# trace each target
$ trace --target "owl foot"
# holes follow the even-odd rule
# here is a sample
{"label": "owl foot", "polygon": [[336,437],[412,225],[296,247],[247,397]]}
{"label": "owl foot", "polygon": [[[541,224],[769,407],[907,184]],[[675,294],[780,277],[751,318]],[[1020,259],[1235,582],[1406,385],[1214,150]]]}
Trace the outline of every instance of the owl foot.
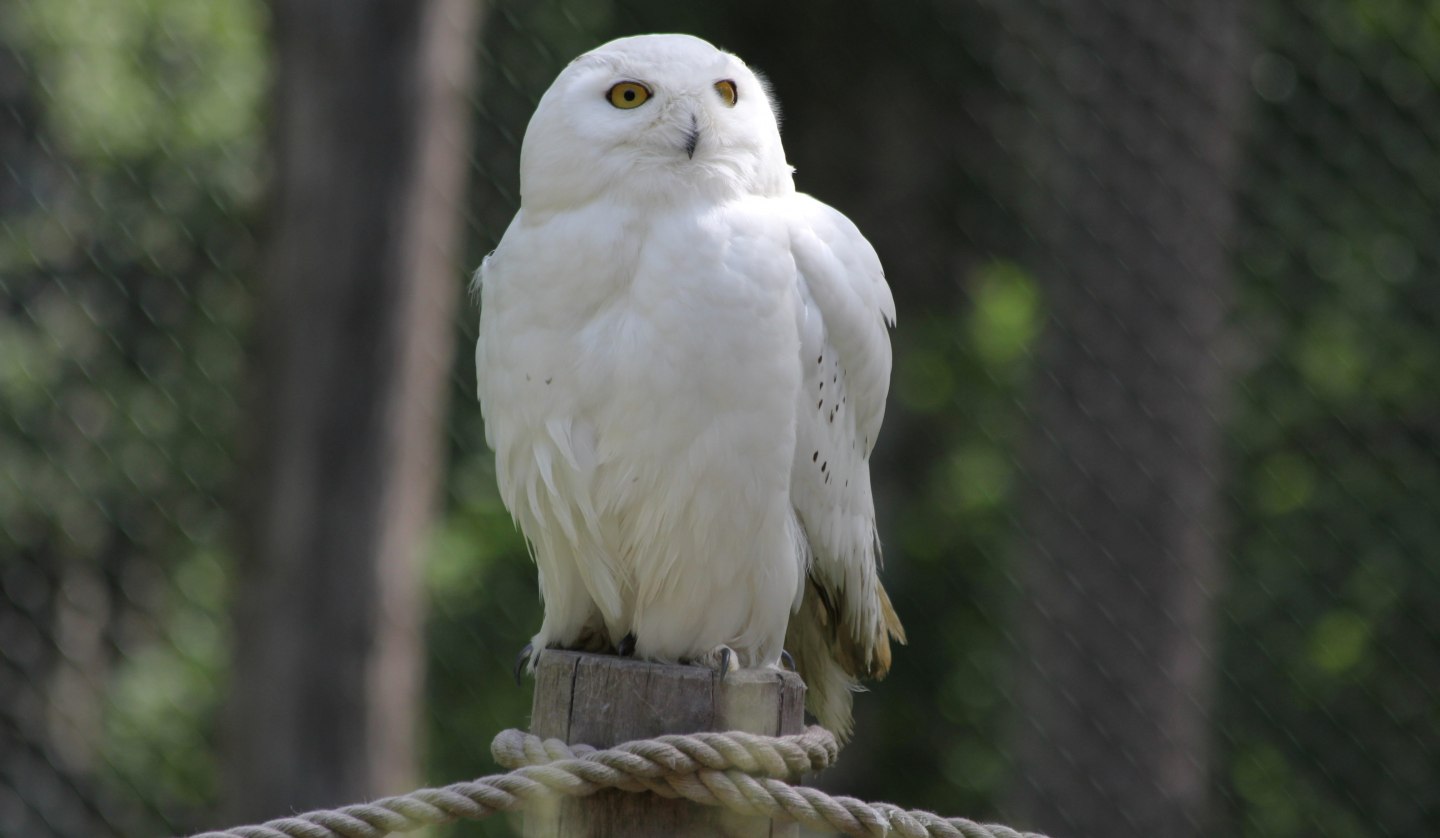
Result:
{"label": "owl foot", "polygon": [[721,645],[704,655],[684,661],[692,665],[704,667],[714,670],[717,674],[722,679],[729,673],[739,669],[738,656],[729,646]]}
{"label": "owl foot", "polygon": [[793,657],[788,651],[782,649],[780,656],[780,661],[783,668],[792,672],[796,672],[797,668]]}
{"label": "owl foot", "polygon": [[534,653],[533,644],[527,642],[517,655],[514,666],[514,679],[517,686],[522,686],[522,674],[524,668]]}
{"label": "owl foot", "polygon": [[637,640],[633,633],[627,633],[621,640],[617,647],[617,654],[622,657],[632,657],[634,654]]}

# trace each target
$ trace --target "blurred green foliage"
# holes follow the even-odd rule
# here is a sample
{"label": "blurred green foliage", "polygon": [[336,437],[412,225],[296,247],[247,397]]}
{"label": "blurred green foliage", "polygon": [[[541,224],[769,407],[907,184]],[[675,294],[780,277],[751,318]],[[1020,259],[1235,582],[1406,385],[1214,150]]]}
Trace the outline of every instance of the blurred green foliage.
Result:
{"label": "blurred green foliage", "polygon": [[73,783],[97,782],[102,816],[116,832],[133,834],[187,821],[210,806],[218,793],[212,728],[225,681],[229,503],[224,490],[235,472],[253,241],[249,226],[263,185],[261,96],[268,79],[263,7],[251,2],[46,0],[7,4],[0,12],[0,38],[23,69],[26,86],[17,106],[34,109],[21,155],[4,160],[8,175],[25,195],[0,217],[0,538],[0,567],[5,596],[43,637],[47,650],[18,658],[14,627],[0,638],[9,662],[48,706],[45,718],[8,720],[37,737],[67,742],[57,773]]}
{"label": "blurred green foliage", "polygon": [[[50,653],[0,650],[0,669],[74,713],[38,721],[80,743],[73,770],[109,790],[111,823],[193,827],[220,794],[214,730],[224,688],[232,497],[242,412],[254,236],[266,171],[262,95],[268,80],[264,6],[257,0],[29,0],[0,10],[0,39],[21,57],[33,129],[25,159],[4,163],[31,201],[0,214],[0,572],[5,596],[37,626],[55,625],[55,610],[77,613],[80,636],[42,638]],[[1440,830],[1440,454],[1440,235],[1440,14],[1433,3],[1267,0],[1255,6],[1251,121],[1240,195],[1227,462],[1215,466],[1229,501],[1229,580],[1214,596],[1223,616],[1215,729],[1217,825],[1245,836],[1413,836]],[[891,678],[858,700],[860,736],[823,784],[862,796],[978,817],[993,815],[1012,768],[1005,748],[1013,642],[1005,628],[1017,544],[1018,460],[1026,429],[1023,398],[1047,307],[1020,256],[1025,233],[1014,224],[1031,183],[1017,172],[960,162],[955,213],[923,206],[972,252],[929,277],[891,274],[901,302],[892,403],[876,465],[889,581],[912,640]],[[509,682],[513,657],[540,621],[533,565],[499,501],[467,360],[455,370],[446,507],[428,551],[427,780],[440,783],[491,772],[489,737],[525,722],[530,692]],[[619,33],[684,28],[745,53],[744,21],[726,10],[642,2],[500,2],[494,2],[479,51],[469,266],[497,242],[517,203],[518,142],[539,95],[572,56]],[[957,38],[948,12],[924,4],[871,26],[878,54],[855,57],[883,74],[903,65],[956,76],[1006,106],[982,37]],[[859,218],[874,208],[841,203],[878,164],[841,142],[833,160],[793,157],[804,187]],[[778,96],[848,108],[831,67],[780,66]],[[455,326],[463,360],[474,341],[474,312]],[[507,834],[499,822],[451,827],[445,834]]]}
{"label": "blurred green foliage", "polygon": [[1440,625],[1434,616],[1440,593],[1440,367],[1440,237],[1433,233],[1440,200],[1440,14],[1434,3],[1324,1],[1307,4],[1263,3],[1254,18],[1258,51],[1251,75],[1257,93],[1242,191],[1235,328],[1245,352],[1230,428],[1231,574],[1222,604],[1227,618],[1217,730],[1227,820],[1244,836],[1430,835],[1440,820]]}

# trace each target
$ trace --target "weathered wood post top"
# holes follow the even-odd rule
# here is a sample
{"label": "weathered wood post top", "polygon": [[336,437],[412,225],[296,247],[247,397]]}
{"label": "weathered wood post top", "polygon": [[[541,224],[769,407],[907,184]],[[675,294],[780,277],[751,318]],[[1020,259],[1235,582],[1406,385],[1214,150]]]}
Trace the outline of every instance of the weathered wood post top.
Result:
{"label": "weathered wood post top", "polygon": [[[633,740],[671,734],[737,730],[772,736],[797,734],[803,731],[804,684],[794,673],[771,670],[740,670],[724,675],[703,667],[653,663],[614,656],[549,650],[542,652],[536,664],[531,730],[537,736],[603,748]],[[525,835],[532,838],[543,836],[612,836],[626,838],[657,836],[796,836],[799,830],[790,823],[773,824],[765,818],[747,817],[680,799],[668,800],[651,793],[634,793],[609,790],[585,798],[556,800],[553,807],[525,811]]]}

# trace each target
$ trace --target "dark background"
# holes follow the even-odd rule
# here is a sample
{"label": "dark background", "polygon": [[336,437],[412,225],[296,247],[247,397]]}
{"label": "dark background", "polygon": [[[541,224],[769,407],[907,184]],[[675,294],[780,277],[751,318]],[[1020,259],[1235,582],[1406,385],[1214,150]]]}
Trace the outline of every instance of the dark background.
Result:
{"label": "dark background", "polygon": [[[688,31],[733,51],[771,78],[798,186],[848,214],[877,247],[900,309],[889,412],[874,462],[888,588],[910,634],[890,678],[857,698],[857,737],[818,785],[837,792],[1070,836],[1427,836],[1440,830],[1440,7],[1415,0],[714,3],[415,0],[0,0],[0,836],[156,835],[247,822],[492,773],[489,738],[526,720],[530,692],[509,682],[511,659],[540,621],[534,569],[496,494],[473,385],[474,305],[463,289],[516,210],[519,138],[539,96],[568,59],[617,35]],[[497,819],[436,834],[510,834]]]}

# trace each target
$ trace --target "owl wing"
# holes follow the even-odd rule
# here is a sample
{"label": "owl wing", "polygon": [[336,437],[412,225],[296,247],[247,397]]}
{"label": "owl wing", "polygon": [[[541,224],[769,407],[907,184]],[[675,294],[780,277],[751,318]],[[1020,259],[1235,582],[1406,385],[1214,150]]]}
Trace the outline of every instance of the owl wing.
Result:
{"label": "owl wing", "polygon": [[800,303],[797,314],[801,346],[802,384],[791,498],[811,556],[807,584],[786,641],[811,692],[811,708],[822,723],[843,737],[850,728],[850,695],[859,677],[882,678],[890,666],[890,638],[904,642],[903,629],[877,576],[880,557],[868,463],[883,417],[892,365],[888,329],[895,321],[895,305],[876,252],[847,217],[811,197],[798,194],[792,197],[791,239]]}

